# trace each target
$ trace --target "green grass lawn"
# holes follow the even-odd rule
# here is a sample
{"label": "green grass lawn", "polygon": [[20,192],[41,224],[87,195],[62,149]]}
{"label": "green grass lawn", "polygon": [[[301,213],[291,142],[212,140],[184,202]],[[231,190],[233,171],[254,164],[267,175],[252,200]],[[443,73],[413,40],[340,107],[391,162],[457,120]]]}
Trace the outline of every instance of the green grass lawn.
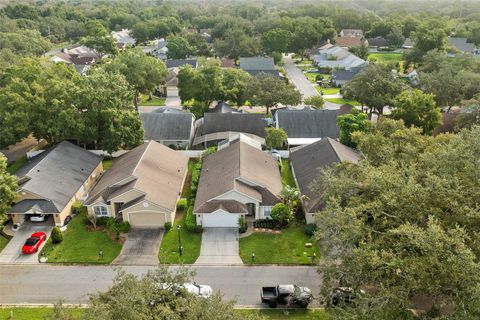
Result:
{"label": "green grass lawn", "polygon": [[377,52],[379,53],[370,53],[368,56],[368,61],[374,61],[377,63],[381,64],[392,63],[396,63],[402,61],[402,53],[397,53],[387,52],[383,53]]}
{"label": "green grass lawn", "polygon": [[339,94],[340,90],[340,88],[332,87],[325,88],[323,87],[317,86],[316,89],[320,94],[323,90],[323,94],[326,95]]}
{"label": "green grass lawn", "polygon": [[102,163],[103,169],[106,170],[110,169],[113,164],[113,159],[105,159],[107,160],[103,160]]}
{"label": "green grass lawn", "polygon": [[7,171],[8,173],[13,174],[24,164],[27,162],[27,158],[28,157],[24,156],[23,157],[15,161],[9,165],[8,164]]}
{"label": "green grass lawn", "polygon": [[285,229],[281,230],[281,234],[265,233],[255,233],[247,237],[240,239],[240,256],[245,264],[252,264],[251,257],[253,251],[255,254],[254,264],[312,264],[311,256],[314,252],[318,259],[320,256],[320,251],[318,245],[315,245],[311,248],[306,248],[305,243],[310,242],[312,238],[304,233],[304,224],[293,224]]}
{"label": "green grass lawn", "polygon": [[[68,225],[67,229],[63,234],[64,241],[59,244],[53,245],[50,238],[42,251],[47,255],[49,263],[70,263],[93,264],[109,264],[117,257],[121,250],[122,244],[114,240],[104,231],[91,231],[87,230],[88,221],[86,218],[86,208],[83,208],[83,212],[75,217]],[[104,253],[103,259],[98,255],[101,249]]]}
{"label": "green grass lawn", "polygon": [[[164,234],[159,252],[159,259],[161,263],[168,264],[193,264],[200,254],[201,238],[201,233],[190,232],[186,229],[185,222],[185,212],[177,212],[176,218],[172,229]],[[189,199],[191,181],[191,177],[194,165],[198,162],[198,160],[190,159],[188,165],[188,171],[183,190],[182,191],[182,198]],[[183,248],[182,257],[180,258],[178,250],[178,235],[177,226],[181,225],[180,234]]]}
{"label": "green grass lawn", "polygon": [[354,106],[360,106],[361,104],[357,101],[344,98],[325,98],[325,100],[332,103],[341,104],[350,104]]}
{"label": "green grass lawn", "polygon": [[1,234],[0,235],[0,253],[3,250],[8,243],[9,241],[9,239],[8,239]]}
{"label": "green grass lawn", "polygon": [[290,167],[290,161],[287,159],[282,159],[281,162],[282,164],[281,169],[282,185],[288,185],[292,187],[296,187],[295,181]]}
{"label": "green grass lawn", "polygon": [[[285,319],[298,320],[329,320],[330,318],[325,310],[321,309],[236,309],[235,311],[238,315],[242,315],[246,317],[250,315],[259,315],[271,320],[281,320]],[[53,311],[52,308],[46,307],[33,308],[23,307],[18,307],[14,308],[0,308],[0,320],[42,320],[51,315]],[[84,312],[85,309],[79,308],[71,308],[70,313],[73,317],[68,319],[79,319]],[[11,312],[13,312],[13,318],[10,318]]]}
{"label": "green grass lawn", "polygon": [[148,100],[148,95],[141,95],[140,98],[139,106],[161,106],[165,105],[166,98],[161,98],[154,96],[153,95],[151,100]]}
{"label": "green grass lawn", "polygon": [[313,62],[312,60],[306,59],[300,60],[299,56],[297,61],[296,59],[294,62],[296,64],[310,64],[310,66]]}
{"label": "green grass lawn", "polygon": [[305,74],[305,75],[310,82],[312,83],[316,83],[316,78],[318,74],[319,76],[319,73],[314,73],[308,72],[306,73]]}

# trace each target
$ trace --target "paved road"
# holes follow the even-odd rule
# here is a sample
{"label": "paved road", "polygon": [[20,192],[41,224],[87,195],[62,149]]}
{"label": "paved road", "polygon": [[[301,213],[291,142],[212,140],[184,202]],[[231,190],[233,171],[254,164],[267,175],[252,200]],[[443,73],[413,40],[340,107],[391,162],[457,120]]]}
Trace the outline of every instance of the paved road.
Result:
{"label": "paved road", "polygon": [[[88,302],[88,294],[100,290],[105,290],[111,285],[111,281],[115,273],[114,267],[106,266],[60,266],[56,265],[18,266],[8,266],[2,265],[0,269],[0,304],[51,304],[61,299],[66,303],[80,304]],[[237,298],[237,306],[260,306],[259,298],[261,286],[283,283],[293,283],[311,288],[315,295],[319,293],[320,283],[320,277],[315,267],[287,267],[271,266],[259,267],[237,266],[226,267],[214,266],[200,266],[192,268],[197,272],[195,281],[200,284],[210,284],[215,291],[220,290],[227,299]],[[145,273],[151,267],[127,266],[122,268],[131,273],[138,275]]]}
{"label": "paved road", "polygon": [[211,228],[204,228],[202,235],[202,239],[200,255],[195,264],[200,265],[244,265],[239,255],[239,233],[238,228],[225,228],[213,227]]}
{"label": "paved road", "polygon": [[[26,138],[14,145],[9,146],[7,149],[1,150],[0,151],[2,153],[7,157],[7,164],[9,164],[17,160],[26,155],[28,151],[29,151],[35,147],[39,146],[39,144],[36,139],[31,136],[30,134],[30,136]],[[44,145],[44,142],[42,142],[41,145]]]}
{"label": "paved road", "polygon": [[159,249],[162,238],[163,238],[164,230],[159,228],[133,228],[126,236],[127,238],[118,257],[111,264],[120,265],[150,265],[155,266],[159,264],[158,253]]}
{"label": "paved road", "polygon": [[285,64],[284,68],[290,80],[297,88],[305,98],[318,95],[318,93],[310,82],[303,73],[294,63],[294,62],[290,56],[285,56],[283,60],[284,60]]}

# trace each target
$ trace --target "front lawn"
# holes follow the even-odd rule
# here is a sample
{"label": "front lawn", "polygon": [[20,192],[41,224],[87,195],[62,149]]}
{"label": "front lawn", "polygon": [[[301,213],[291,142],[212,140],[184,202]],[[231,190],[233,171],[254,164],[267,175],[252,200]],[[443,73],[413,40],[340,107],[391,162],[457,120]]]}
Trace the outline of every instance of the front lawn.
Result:
{"label": "front lawn", "polygon": [[342,105],[345,104],[350,104],[354,106],[359,106],[361,105],[358,101],[344,98],[325,98],[326,101],[333,103]]}
{"label": "front lawn", "polygon": [[257,315],[265,317],[271,320],[281,320],[285,319],[298,320],[326,320],[331,319],[327,313],[324,309],[236,309],[235,313],[242,315],[246,317],[249,315]]}
{"label": "front lawn", "polygon": [[27,162],[27,156],[24,156],[19,159],[13,162],[9,165],[8,164],[7,171],[8,173],[13,174],[24,164]]}
{"label": "front lawn", "polygon": [[[49,307],[13,307],[11,308],[0,308],[0,320],[37,320],[41,320],[48,319],[53,313],[53,308]],[[84,313],[84,309],[78,308],[68,308],[69,313],[72,317],[67,319],[80,319],[83,313]]]}
{"label": "front lawn", "polygon": [[252,252],[256,254],[253,264],[300,264],[304,265],[312,263],[312,254],[315,253],[317,258],[316,263],[320,255],[320,251],[318,245],[308,248],[305,247],[305,243],[313,241],[313,239],[304,233],[304,224],[295,223],[285,229],[281,230],[281,234],[277,234],[266,232],[257,232],[247,237],[240,239],[240,256],[245,264],[252,264],[251,258]]}
{"label": "front lawn", "polygon": [[282,185],[284,186],[287,185],[291,187],[296,187],[295,181],[290,166],[290,161],[287,159],[282,159],[281,162],[282,163],[281,170]]}
{"label": "front lawn", "polygon": [[319,73],[316,73],[308,72],[306,73],[305,74],[305,75],[310,82],[315,84],[316,82],[316,78],[318,74],[319,76]]}
{"label": "front lawn", "polygon": [[1,234],[0,235],[0,253],[3,250],[8,243],[9,241],[9,239],[8,239]]}
{"label": "front lawn", "polygon": [[403,57],[402,53],[385,52],[385,53],[378,52],[376,53],[369,53],[367,61],[372,61],[380,64],[395,63],[402,61]]}
{"label": "front lawn", "polygon": [[154,96],[153,95],[151,100],[149,100],[149,95],[141,95],[140,97],[139,106],[164,106],[165,104],[166,99],[165,98],[161,98]]}
{"label": "front lawn", "polygon": [[[117,257],[121,250],[122,244],[114,239],[105,231],[91,231],[87,229],[89,223],[86,214],[86,208],[83,206],[82,213],[73,218],[71,222],[67,225],[67,229],[63,234],[63,240],[60,244],[54,245],[50,238],[42,251],[46,254],[49,263],[70,263],[93,264],[109,264]],[[104,254],[103,258],[98,255],[101,249]]]}
{"label": "front lawn", "polygon": [[326,87],[328,88],[317,86],[316,89],[319,93],[323,92],[324,95],[328,95],[339,94],[340,92],[340,88],[334,87]]}

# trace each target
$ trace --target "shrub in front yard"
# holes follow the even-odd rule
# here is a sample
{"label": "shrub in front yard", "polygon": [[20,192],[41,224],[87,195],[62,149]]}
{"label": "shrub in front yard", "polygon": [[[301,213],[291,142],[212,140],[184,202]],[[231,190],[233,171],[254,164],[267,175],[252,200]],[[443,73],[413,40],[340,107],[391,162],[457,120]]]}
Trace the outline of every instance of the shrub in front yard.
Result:
{"label": "shrub in front yard", "polygon": [[305,233],[306,234],[310,236],[313,236],[317,228],[316,224],[312,223],[310,223],[306,225],[304,229]]}
{"label": "shrub in front yard", "polygon": [[53,244],[58,244],[62,242],[63,240],[63,235],[59,228],[57,227],[55,227],[52,229],[51,238]]}
{"label": "shrub in front yard", "polygon": [[278,229],[280,228],[277,222],[271,219],[259,219],[255,221],[254,222],[254,227],[257,228]]}
{"label": "shrub in front yard", "polygon": [[244,217],[240,217],[238,221],[239,223],[239,232],[242,233],[246,232],[248,227],[246,221]]}
{"label": "shrub in front yard", "polygon": [[83,204],[79,201],[75,201],[72,205],[71,209],[71,213],[76,214],[80,214],[82,212]]}
{"label": "shrub in front yard", "polygon": [[195,215],[193,213],[193,206],[190,206],[187,211],[186,216],[185,225],[188,231],[194,232],[197,228],[196,219]]}
{"label": "shrub in front yard", "polygon": [[165,222],[164,227],[165,231],[169,231],[172,227],[172,223],[170,222]]}
{"label": "shrub in front yard", "polygon": [[187,205],[187,200],[186,198],[182,198],[178,200],[177,205],[177,211],[181,211],[185,209]]}
{"label": "shrub in front yard", "polygon": [[285,204],[281,203],[278,203],[272,208],[271,213],[271,219],[275,221],[281,226],[287,226],[293,219],[293,215],[291,211]]}

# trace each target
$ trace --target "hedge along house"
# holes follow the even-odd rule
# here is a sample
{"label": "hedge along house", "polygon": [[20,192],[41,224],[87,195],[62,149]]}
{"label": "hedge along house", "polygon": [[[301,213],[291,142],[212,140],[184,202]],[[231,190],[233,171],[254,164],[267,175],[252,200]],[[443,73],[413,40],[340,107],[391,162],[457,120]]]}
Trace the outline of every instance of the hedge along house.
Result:
{"label": "hedge along house", "polygon": [[182,154],[154,141],[150,141],[133,149],[127,153],[114,160],[112,167],[106,172],[91,191],[85,203],[89,214],[99,217],[111,217],[128,222],[134,227],[164,227],[165,222],[174,222],[177,201],[180,197],[188,168],[188,157]]}
{"label": "hedge along house", "polygon": [[302,195],[307,196],[302,200],[302,204],[305,214],[306,223],[315,223],[315,214],[323,208],[324,202],[322,201],[321,194],[317,189],[315,185],[320,175],[320,170],[337,163],[343,162],[358,163],[360,156],[356,151],[331,138],[326,138],[310,144],[290,149],[290,159],[292,168],[292,172],[296,183]]}
{"label": "hedge along house", "polygon": [[279,195],[282,189],[281,179],[278,162],[274,157],[247,143],[237,140],[213,154],[206,156],[203,161],[201,174],[197,191],[194,209],[197,224],[206,227],[237,227],[239,217],[250,217],[256,219],[269,218],[272,206],[281,201]]}
{"label": "hedge along house", "polygon": [[71,143],[64,141],[44,151],[31,159],[15,173],[18,178],[19,188],[17,197],[9,212],[14,223],[21,224],[30,214],[41,214],[52,215],[55,226],[63,226],[64,220],[71,212],[71,207],[74,202],[83,200],[86,194],[103,171],[102,158],[86,150]]}

